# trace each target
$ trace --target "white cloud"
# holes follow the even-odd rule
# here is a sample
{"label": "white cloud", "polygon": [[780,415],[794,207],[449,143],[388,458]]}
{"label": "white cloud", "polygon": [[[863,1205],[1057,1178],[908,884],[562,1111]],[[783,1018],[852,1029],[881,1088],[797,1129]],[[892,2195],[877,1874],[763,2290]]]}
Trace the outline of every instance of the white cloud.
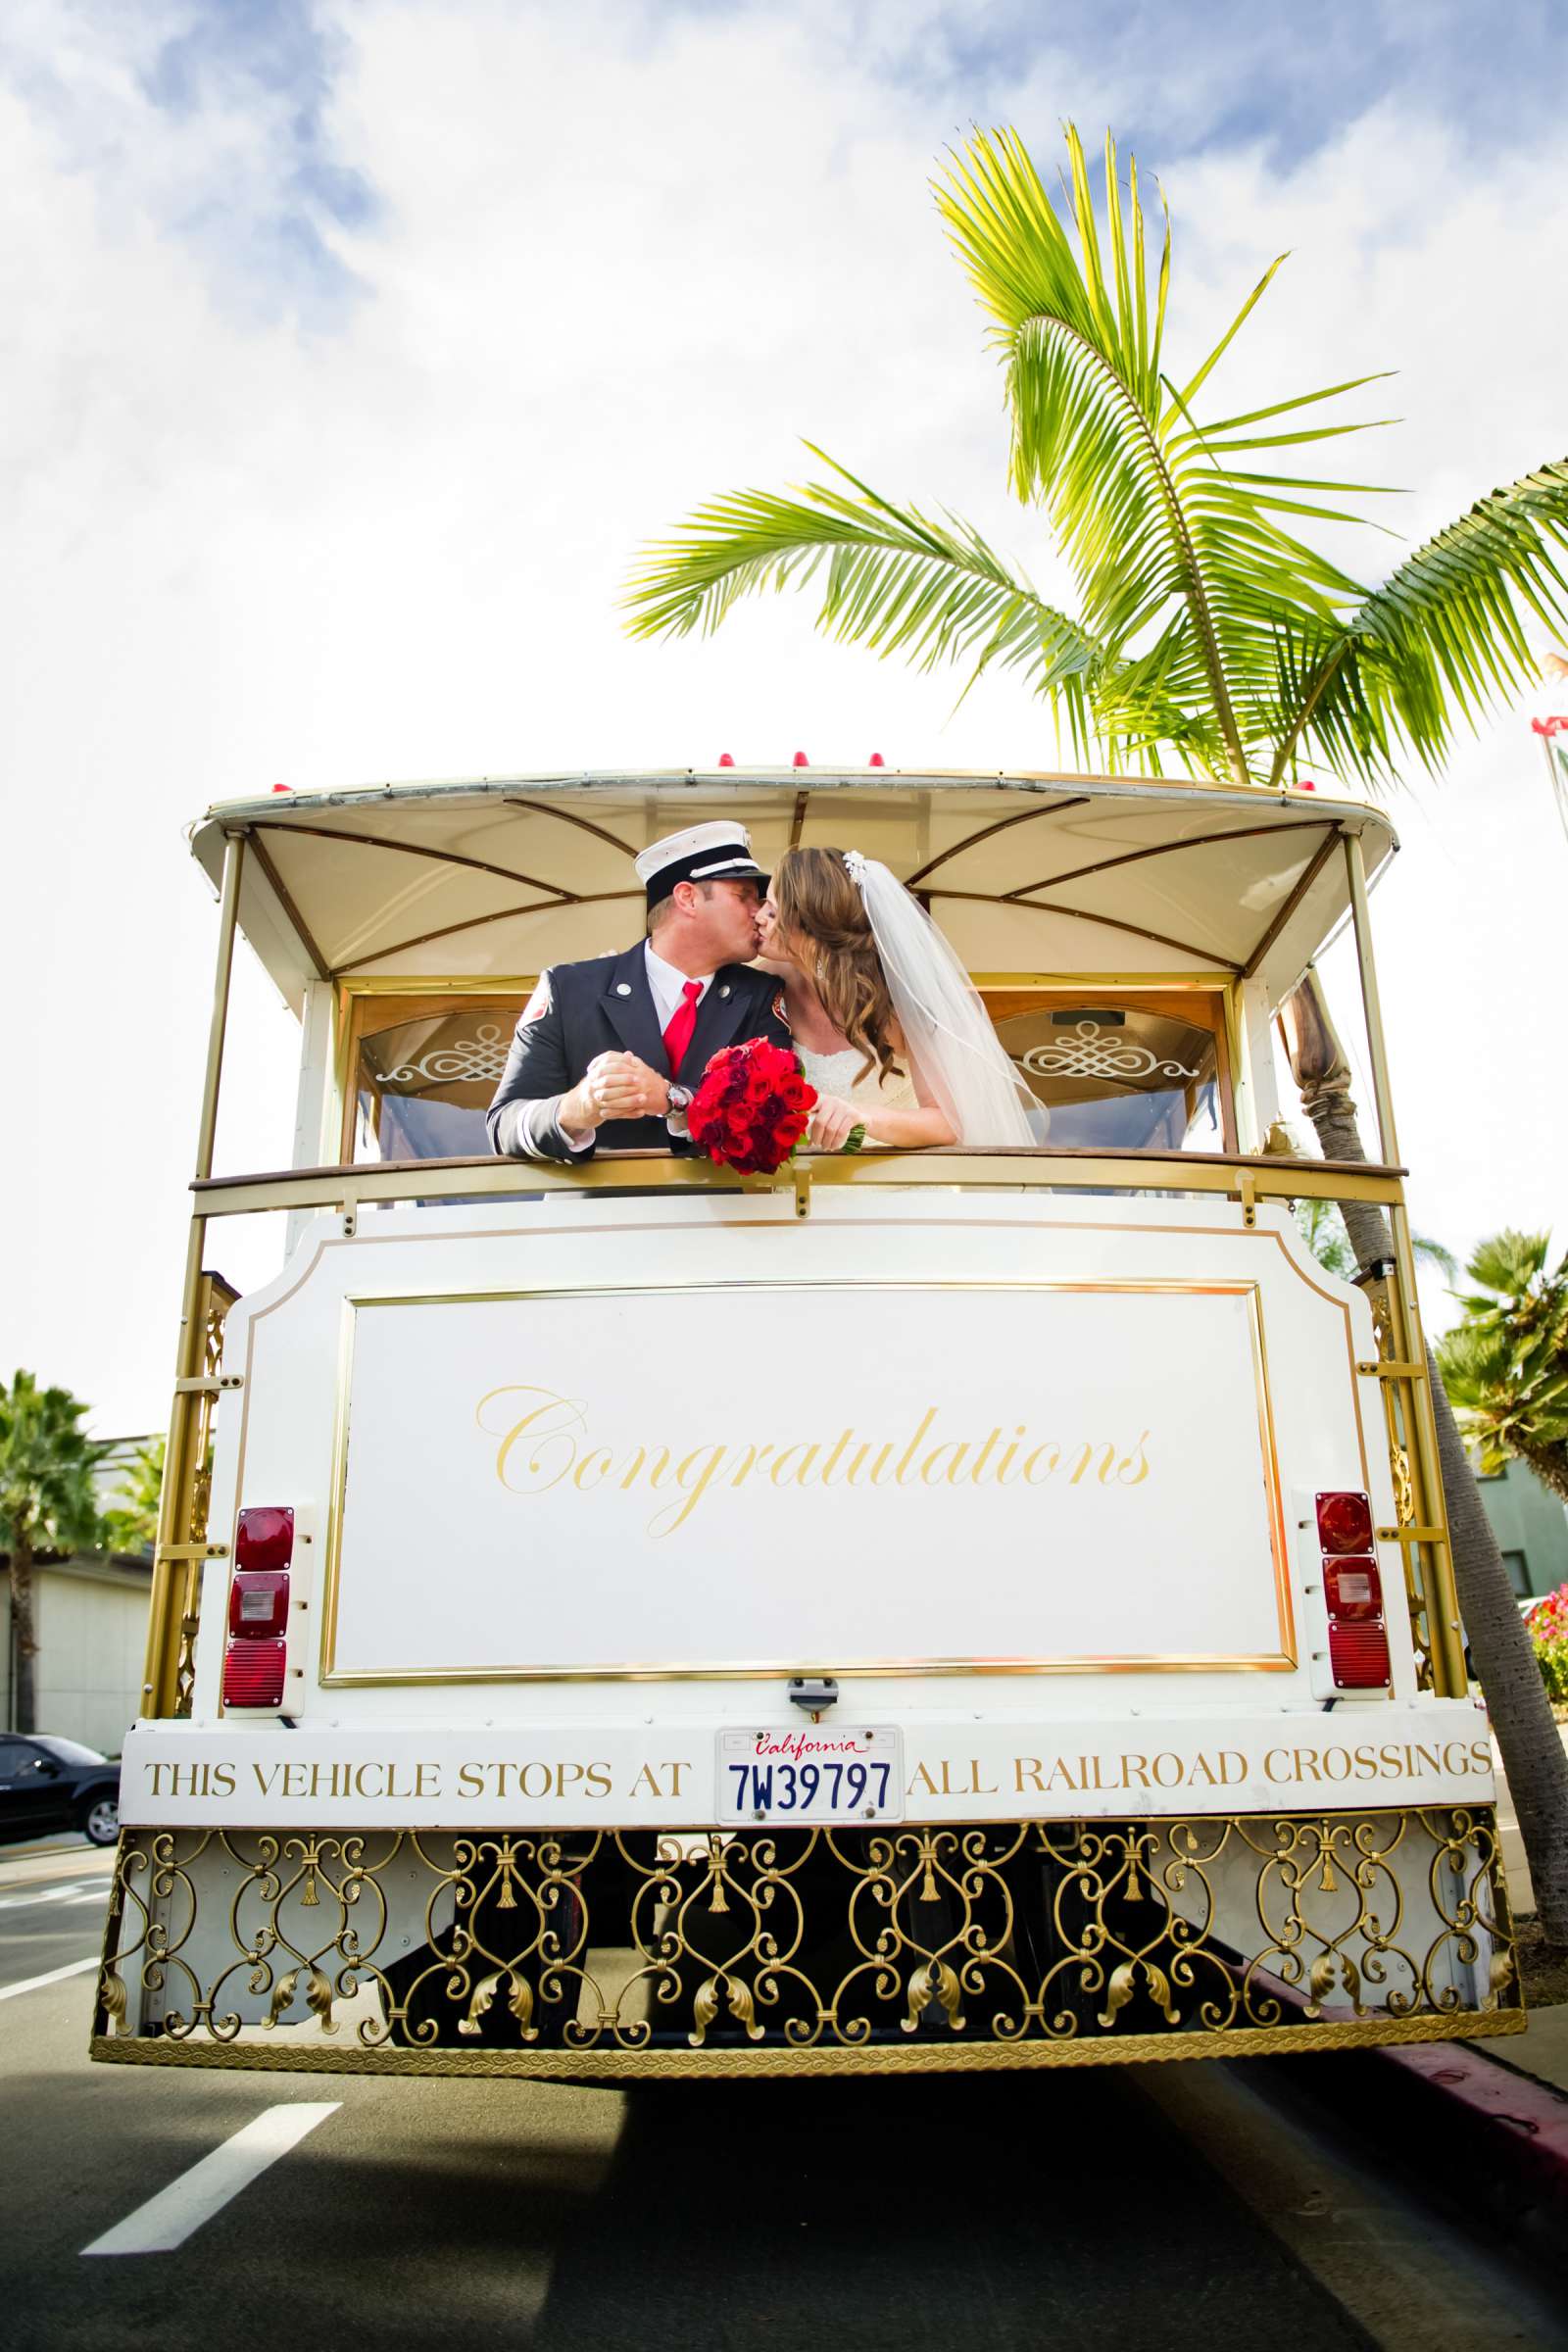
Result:
{"label": "white cloud", "polygon": [[[5,639],[14,664],[3,745],[13,886],[6,942],[24,1152],[9,1153],[0,1362],[27,1361],[95,1400],[98,1426],[147,1427],[164,1416],[213,922],[177,829],[209,800],[257,787],[603,761],[864,756],[984,766],[1051,758],[1050,718],[998,680],[949,719],[955,689],[819,643],[792,602],[742,612],[713,644],[631,647],[613,606],[632,550],[712,489],[800,478],[804,431],[894,492],[953,503],[1046,574],[1034,523],[1004,500],[1000,380],[923,191],[933,157],[971,114],[1005,108],[996,55],[955,84],[941,13],[924,11],[917,72],[898,11],[849,21],[816,6],[662,19],[601,0],[570,12],[386,3],[344,12],[313,154],[363,172],[379,212],[310,213],[355,301],[310,306],[250,232],[188,234],[188,206],[227,171],[258,213],[286,109],[224,79],[211,105],[173,115],[53,9],[28,20],[71,107],[29,88],[0,110],[0,200],[23,229],[0,258],[0,324],[7,346]],[[1172,177],[1181,339],[1193,349],[1282,244],[1297,255],[1236,349],[1238,396],[1399,364],[1395,405],[1413,421],[1376,453],[1381,477],[1416,482],[1407,527],[1429,528],[1485,486],[1556,450],[1564,331],[1541,298],[1554,281],[1548,131],[1481,165],[1455,124],[1385,103],[1295,170],[1255,146],[1195,149]],[[1378,900],[1417,1222],[1459,1246],[1503,1219],[1560,1222],[1564,1120],[1549,1036],[1563,985],[1558,907],[1566,865],[1535,742],[1515,718],[1398,816],[1409,847]],[[246,964],[220,1149],[228,1166],[275,1164],[291,1128],[292,1029]],[[1020,72],[1020,119],[1047,152],[1059,115],[1143,105],[1149,68],[1106,54]],[[248,1278],[256,1244],[224,1233],[216,1260]]]}

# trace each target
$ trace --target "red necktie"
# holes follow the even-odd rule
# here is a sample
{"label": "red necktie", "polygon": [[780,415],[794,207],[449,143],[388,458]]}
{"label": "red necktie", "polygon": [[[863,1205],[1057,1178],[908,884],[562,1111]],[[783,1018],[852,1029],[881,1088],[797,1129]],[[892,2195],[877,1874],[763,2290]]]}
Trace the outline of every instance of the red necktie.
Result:
{"label": "red necktie", "polygon": [[677,1078],[695,1029],[698,1004],[703,990],[701,981],[687,980],[683,987],[683,1002],[676,1009],[662,1035],[670,1079]]}

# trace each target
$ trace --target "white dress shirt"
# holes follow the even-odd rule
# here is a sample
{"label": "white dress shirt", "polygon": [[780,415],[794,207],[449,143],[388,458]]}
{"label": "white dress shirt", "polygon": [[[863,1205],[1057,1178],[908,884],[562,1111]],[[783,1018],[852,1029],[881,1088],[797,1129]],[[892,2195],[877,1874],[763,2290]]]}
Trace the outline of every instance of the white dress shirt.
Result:
{"label": "white dress shirt", "polygon": [[683,1001],[684,990],[689,980],[697,980],[701,991],[697,1001],[699,1007],[712,983],[713,975],[689,975],[670,964],[656,953],[651,940],[645,943],[645,966],[661,1033],[664,1031]]}

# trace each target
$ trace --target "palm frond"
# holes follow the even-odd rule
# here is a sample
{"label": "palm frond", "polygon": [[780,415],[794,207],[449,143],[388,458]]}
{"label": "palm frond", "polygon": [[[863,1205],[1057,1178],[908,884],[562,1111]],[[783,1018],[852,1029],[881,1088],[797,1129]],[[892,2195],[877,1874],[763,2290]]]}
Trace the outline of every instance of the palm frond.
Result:
{"label": "palm frond", "polygon": [[1277,781],[1299,751],[1312,746],[1367,782],[1387,779],[1403,748],[1430,769],[1439,766],[1459,718],[1475,729],[1482,715],[1540,675],[1525,633],[1529,616],[1556,630],[1568,623],[1568,584],[1558,561],[1568,549],[1568,459],[1547,465],[1488,496],[1423,545],[1314,646],[1312,662],[1300,680],[1295,724],[1282,737],[1271,781]]}
{"label": "palm frond", "polygon": [[976,528],[950,514],[939,521],[915,507],[899,507],[812,447],[849,490],[818,481],[782,496],[755,490],[729,494],[703,507],[673,535],[647,548],[625,597],[630,634],[647,638],[712,632],[744,594],[823,580],[817,626],[839,641],[864,644],[884,658],[897,652],[926,671],[946,662],[967,662],[973,676],[993,665],[1018,671],[1063,714],[1080,755],[1096,740],[1091,694],[1104,656],[1098,642],[1073,619],[1046,603],[1023,575],[1005,564]]}
{"label": "palm frond", "polygon": [[[1276,637],[1282,623],[1327,629],[1365,596],[1362,586],[1284,528],[1279,516],[1360,523],[1358,511],[1324,503],[1324,494],[1384,495],[1381,486],[1244,470],[1238,461],[1257,452],[1339,439],[1389,419],[1335,422],[1315,415],[1321,403],[1375,379],[1361,377],[1204,425],[1190,405],[1272,279],[1278,261],[1261,276],[1213,349],[1180,389],[1161,370],[1159,353],[1171,233],[1166,223],[1160,317],[1152,322],[1142,263],[1143,221],[1133,181],[1131,256],[1113,141],[1106,140],[1108,279],[1081,141],[1068,125],[1074,247],[1024,146],[1014,132],[977,133],[951,162],[936,196],[951,237],[989,316],[1004,362],[1012,428],[1011,480],[1022,499],[1043,501],[1076,571],[1084,619],[1119,669],[1150,636],[1160,640],[1170,705],[1209,708],[1213,724],[1188,730],[1211,744],[1210,764],[1246,781],[1249,745],[1267,740],[1277,717]],[[1251,434],[1246,428],[1279,419],[1282,429]]]}

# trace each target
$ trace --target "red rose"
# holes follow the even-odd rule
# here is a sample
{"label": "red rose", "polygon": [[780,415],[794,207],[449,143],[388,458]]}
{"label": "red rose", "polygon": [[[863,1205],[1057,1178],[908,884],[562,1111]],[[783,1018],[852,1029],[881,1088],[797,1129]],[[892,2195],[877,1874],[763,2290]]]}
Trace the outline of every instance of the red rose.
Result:
{"label": "red rose", "polygon": [[790,1156],[806,1130],[817,1094],[806,1081],[797,1056],[762,1038],[722,1050],[709,1061],[690,1107],[687,1124],[692,1138],[714,1161],[747,1173],[772,1173]]}

